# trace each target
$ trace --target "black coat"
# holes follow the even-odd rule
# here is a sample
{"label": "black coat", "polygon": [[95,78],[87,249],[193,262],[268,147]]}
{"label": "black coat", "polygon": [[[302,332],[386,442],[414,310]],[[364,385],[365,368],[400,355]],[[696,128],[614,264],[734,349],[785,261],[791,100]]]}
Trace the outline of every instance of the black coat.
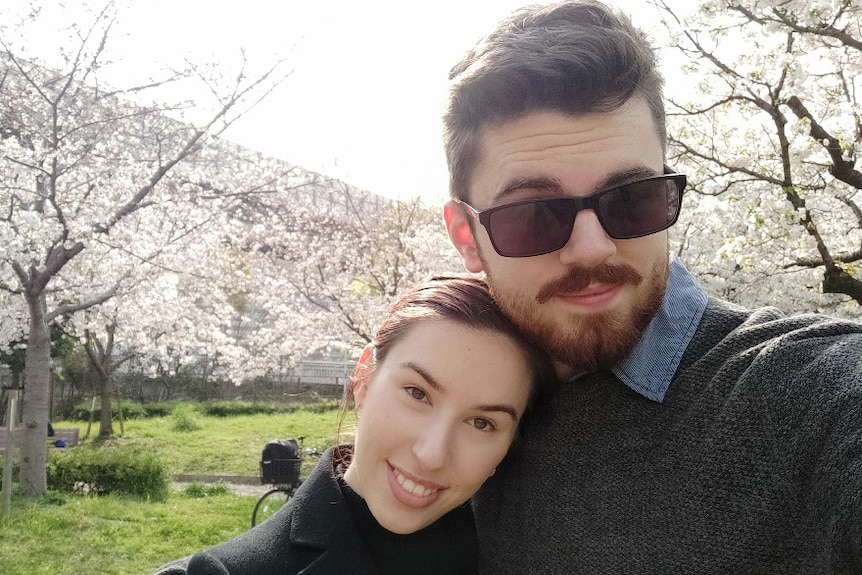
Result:
{"label": "black coat", "polygon": [[266,521],[235,538],[207,551],[162,567],[155,575],[329,575],[336,574],[377,575],[377,570],[366,546],[361,539],[349,507],[343,497],[332,471],[333,449],[329,449],[321,458],[319,463],[288,503]]}

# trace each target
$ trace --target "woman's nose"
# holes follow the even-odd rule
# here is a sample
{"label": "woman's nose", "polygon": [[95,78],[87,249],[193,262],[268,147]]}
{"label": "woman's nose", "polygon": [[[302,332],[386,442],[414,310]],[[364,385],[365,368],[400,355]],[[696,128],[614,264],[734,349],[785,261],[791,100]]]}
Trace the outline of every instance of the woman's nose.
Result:
{"label": "woman's nose", "polygon": [[421,430],[414,444],[413,450],[414,454],[425,470],[435,470],[444,466],[448,460],[452,433],[451,426],[448,422],[440,421],[435,421]]}

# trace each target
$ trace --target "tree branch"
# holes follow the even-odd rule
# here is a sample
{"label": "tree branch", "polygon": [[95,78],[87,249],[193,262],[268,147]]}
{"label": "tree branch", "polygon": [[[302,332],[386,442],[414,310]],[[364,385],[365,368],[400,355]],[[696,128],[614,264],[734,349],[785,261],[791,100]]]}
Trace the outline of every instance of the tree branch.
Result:
{"label": "tree branch", "polygon": [[782,24],[794,32],[838,40],[842,44],[855,50],[862,51],[862,42],[843,30],[839,30],[830,24],[823,23],[816,27],[800,25],[788,12],[777,7],[771,9],[776,18],[767,18],[759,16],[749,9],[740,5],[728,5],[729,9],[737,11],[751,21],[766,26],[775,23]]}
{"label": "tree branch", "polygon": [[101,344],[98,339],[93,337],[90,331],[86,329],[85,334],[85,342],[84,347],[90,360],[91,365],[94,367],[99,374],[101,380],[105,382],[108,378],[108,374],[103,364],[104,356],[103,350],[101,348]]}
{"label": "tree branch", "polygon": [[58,306],[55,310],[47,313],[45,317],[48,322],[58,317],[69,315],[74,313],[103,303],[114,297],[123,279],[127,278],[126,274],[110,288],[101,294],[89,300],[75,304],[66,304]]}
{"label": "tree branch", "polygon": [[797,96],[794,95],[787,99],[786,104],[799,119],[808,121],[810,126],[809,135],[823,146],[829,155],[832,161],[830,168],[830,173],[839,180],[857,189],[862,189],[862,173],[855,169],[855,161],[844,158],[840,141],[825,130],[818,122]]}

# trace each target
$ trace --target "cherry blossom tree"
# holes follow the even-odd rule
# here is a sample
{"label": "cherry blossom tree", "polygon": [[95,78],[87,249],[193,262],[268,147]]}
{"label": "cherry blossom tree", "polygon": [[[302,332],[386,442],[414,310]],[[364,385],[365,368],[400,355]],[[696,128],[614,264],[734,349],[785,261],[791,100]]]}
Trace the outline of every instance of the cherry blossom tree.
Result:
{"label": "cherry blossom tree", "polygon": [[[47,65],[27,49],[30,30],[41,22],[38,9],[16,22],[4,14],[0,28],[0,229],[0,343],[27,339],[20,483],[23,493],[38,494],[45,492],[46,428],[48,415],[50,354],[48,326],[52,321],[106,304],[122,293],[132,298],[133,288],[154,271],[186,273],[183,253],[192,245],[224,252],[223,229],[215,230],[237,194],[250,191],[276,176],[261,177],[262,168],[244,174],[230,173],[232,164],[225,161],[224,146],[210,145],[213,140],[284,78],[282,61],[252,76],[242,67],[220,76],[212,67],[190,65],[121,90],[107,85],[100,78],[110,63],[108,48],[117,13],[112,2],[85,24],[73,22],[55,35],[61,61]],[[160,91],[196,82],[203,86],[211,99],[160,104]],[[184,115],[194,109],[194,122]]]}
{"label": "cherry blossom tree", "polygon": [[[229,349],[241,355],[245,374],[263,375],[273,366],[281,364],[285,358],[294,361],[335,341],[356,348],[371,341],[377,325],[397,295],[427,275],[462,270],[452,250],[437,209],[427,207],[417,198],[398,201],[388,201],[340,182],[324,178],[305,192],[306,202],[277,205],[270,202],[268,209],[256,216],[252,232],[244,236],[242,245],[235,246],[243,253],[242,268],[247,284],[235,301],[244,321],[236,323],[237,336],[244,344]],[[241,359],[222,357],[224,364]]]}
{"label": "cherry blossom tree", "polygon": [[862,5],[856,0],[704,0],[685,17],[664,0],[657,0],[676,49],[665,57],[683,59],[684,75],[668,87],[671,164],[690,175],[690,190],[686,199],[686,214],[678,227],[679,252],[711,290],[746,305],[776,305],[790,312],[823,310],[853,317],[862,316],[862,207],[862,175],[855,164],[862,139]]}

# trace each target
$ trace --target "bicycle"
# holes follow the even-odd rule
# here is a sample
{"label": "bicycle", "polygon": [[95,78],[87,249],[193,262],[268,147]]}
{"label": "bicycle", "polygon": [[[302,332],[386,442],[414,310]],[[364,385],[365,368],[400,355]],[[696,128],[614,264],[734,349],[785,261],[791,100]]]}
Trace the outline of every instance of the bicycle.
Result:
{"label": "bicycle", "polygon": [[292,451],[297,455],[293,457],[279,458],[270,458],[262,457],[260,468],[261,485],[272,485],[271,489],[264,493],[257,501],[252,512],[251,524],[253,528],[259,521],[263,521],[276,512],[291,499],[302,482],[300,471],[304,455],[315,455],[319,457],[321,453],[314,448],[303,449],[304,436],[300,436],[296,439],[278,440],[271,441],[267,446],[278,443],[286,447],[287,451]]}

